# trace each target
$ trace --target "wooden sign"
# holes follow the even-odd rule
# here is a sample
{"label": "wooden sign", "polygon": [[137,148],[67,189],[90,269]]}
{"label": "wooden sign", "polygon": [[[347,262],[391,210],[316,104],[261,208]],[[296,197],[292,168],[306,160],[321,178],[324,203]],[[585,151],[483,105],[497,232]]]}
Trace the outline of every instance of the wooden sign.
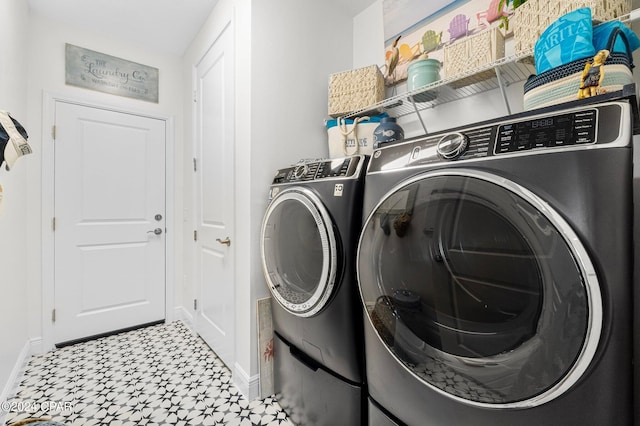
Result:
{"label": "wooden sign", "polygon": [[155,68],[68,44],[66,44],[65,60],[66,68],[66,84],[111,94],[133,98],[158,103],[159,99],[159,70]]}

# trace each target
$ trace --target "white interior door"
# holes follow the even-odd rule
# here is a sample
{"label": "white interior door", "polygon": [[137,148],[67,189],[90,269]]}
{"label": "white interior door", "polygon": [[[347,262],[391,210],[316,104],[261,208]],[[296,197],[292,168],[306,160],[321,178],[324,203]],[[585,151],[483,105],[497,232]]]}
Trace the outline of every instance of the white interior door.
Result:
{"label": "white interior door", "polygon": [[58,101],[55,105],[55,258],[54,263],[55,301],[54,342],[58,343],[165,319],[165,121]]}
{"label": "white interior door", "polygon": [[228,26],[196,67],[196,147],[195,219],[197,236],[196,242],[195,275],[199,292],[196,313],[196,327],[198,332],[224,362],[231,368],[234,363],[234,246],[233,241],[234,219],[234,88],[232,29]]}

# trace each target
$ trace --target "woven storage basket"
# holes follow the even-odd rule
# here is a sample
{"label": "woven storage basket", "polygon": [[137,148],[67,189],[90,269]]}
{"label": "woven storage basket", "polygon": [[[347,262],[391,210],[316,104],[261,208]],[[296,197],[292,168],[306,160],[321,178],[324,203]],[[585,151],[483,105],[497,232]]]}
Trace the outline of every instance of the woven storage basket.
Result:
{"label": "woven storage basket", "polygon": [[501,31],[496,28],[494,28],[469,37],[444,47],[444,77],[448,79],[457,79],[448,85],[457,88],[461,87],[488,79],[495,76],[495,71],[491,69],[475,73],[472,70],[483,67],[505,56],[505,48],[504,37]]}
{"label": "woven storage basket", "polygon": [[385,92],[384,78],[377,65],[369,66],[348,71],[332,74],[329,81],[328,115],[332,117],[338,117],[362,110],[383,100]]}
{"label": "woven storage basket", "polygon": [[514,48],[516,53],[531,50],[544,30],[562,15],[583,7],[591,8],[593,21],[599,22],[612,20],[631,12],[631,0],[581,0],[575,1],[563,0],[551,2],[547,0],[528,0],[516,9],[510,19],[510,26],[513,30],[515,44]]}
{"label": "woven storage basket", "polygon": [[[525,110],[530,110],[545,107],[576,100],[581,81],[581,76],[586,60],[579,60],[530,78],[525,84],[524,88],[525,92],[523,104]],[[605,75],[601,87],[609,92],[620,90],[627,84],[633,83],[633,75],[624,54],[611,54],[605,65]]]}

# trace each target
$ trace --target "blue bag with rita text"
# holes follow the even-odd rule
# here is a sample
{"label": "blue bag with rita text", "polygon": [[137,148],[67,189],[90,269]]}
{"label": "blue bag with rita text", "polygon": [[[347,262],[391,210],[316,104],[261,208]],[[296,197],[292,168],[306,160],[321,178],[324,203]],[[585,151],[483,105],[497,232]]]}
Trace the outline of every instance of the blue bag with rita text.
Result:
{"label": "blue bag with rita text", "polygon": [[591,8],[581,8],[563,15],[550,25],[540,36],[534,47],[534,56],[537,75],[544,72],[576,60],[594,56],[596,51],[592,41],[593,33]]}

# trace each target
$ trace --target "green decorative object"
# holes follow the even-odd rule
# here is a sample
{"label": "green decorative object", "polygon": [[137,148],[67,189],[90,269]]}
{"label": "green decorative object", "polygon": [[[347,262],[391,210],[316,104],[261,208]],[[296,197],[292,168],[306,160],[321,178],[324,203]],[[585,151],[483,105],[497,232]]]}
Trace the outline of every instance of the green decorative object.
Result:
{"label": "green decorative object", "polygon": [[426,53],[436,50],[441,46],[442,31],[439,33],[437,33],[433,30],[427,30],[424,34],[422,38],[423,51]]}
{"label": "green decorative object", "polygon": [[[506,7],[512,4],[514,10],[526,2],[528,0],[499,0],[497,11],[500,12]],[[509,30],[509,17],[504,15],[499,18],[502,22],[498,27],[503,28],[507,31]]]}
{"label": "green decorative object", "polygon": [[[437,59],[421,58],[412,62],[408,67],[407,90],[412,91],[428,85],[440,80],[439,71],[440,73],[441,64]],[[412,99],[416,102],[427,102],[436,99],[438,93],[436,89],[433,89],[414,95]]]}

